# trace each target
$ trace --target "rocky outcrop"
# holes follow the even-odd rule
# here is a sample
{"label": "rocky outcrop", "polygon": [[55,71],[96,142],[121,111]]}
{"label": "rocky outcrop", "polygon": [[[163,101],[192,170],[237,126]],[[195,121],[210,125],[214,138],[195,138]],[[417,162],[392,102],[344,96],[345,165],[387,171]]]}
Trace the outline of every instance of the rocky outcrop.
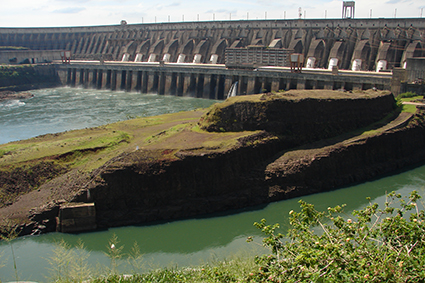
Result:
{"label": "rocky outcrop", "polygon": [[96,204],[98,223],[100,227],[114,226],[161,220],[167,220],[241,208],[304,195],[330,190],[354,183],[363,182],[425,160],[425,112],[419,112],[404,126],[376,134],[349,139],[336,142],[332,140],[309,144],[302,148],[281,151],[286,144],[276,137],[266,132],[247,138],[241,139],[237,148],[221,153],[199,153],[195,151],[177,151],[174,155],[178,159],[159,159],[160,152],[137,151],[123,156],[105,168],[98,183],[90,189],[90,195]]}
{"label": "rocky outcrop", "polygon": [[[195,126],[201,114],[185,123],[192,125],[176,130],[181,117],[173,116],[168,126],[154,124],[155,131],[144,125],[143,131],[150,132],[148,141],[139,148],[130,143],[132,150],[122,150],[89,174],[82,175],[76,167],[73,171],[76,178],[71,178],[70,172],[55,178],[41,188],[40,192],[30,192],[35,196],[46,191],[57,190],[57,195],[48,197],[50,204],[33,212],[30,224],[22,226],[22,233],[48,232],[55,226],[55,219],[63,202],[79,202],[92,203],[95,208],[96,226],[100,228],[176,219],[264,204],[273,201],[330,190],[354,183],[363,182],[404,167],[417,164],[425,160],[425,111],[419,109],[416,114],[391,112],[396,119],[388,114],[395,102],[390,94],[381,94],[336,98],[342,94],[336,93],[332,98],[316,92],[317,98],[295,99],[296,94],[290,99],[269,95],[250,96],[228,101],[205,116],[199,121],[200,125],[228,126],[227,131],[233,125],[219,120],[234,116],[225,113],[239,113],[233,126],[235,130],[249,129],[258,131],[241,133],[234,139],[225,138],[236,133],[224,133],[198,132]],[[348,130],[377,120],[387,116],[388,121],[375,124],[367,134]],[[122,122],[120,126],[130,130],[129,125]],[[349,109],[350,102],[358,112]],[[304,112],[300,107],[298,103],[305,105]],[[291,127],[291,134],[285,132]],[[346,134],[336,136],[341,131]],[[137,144],[143,143],[141,137]],[[130,121],[136,125],[138,121]],[[314,127],[308,124],[314,122]],[[99,160],[99,155],[93,157]]]}
{"label": "rocky outcrop", "polygon": [[252,130],[263,130],[274,133],[300,144],[328,138],[366,126],[380,120],[394,109],[395,103],[393,95],[388,92],[374,91],[353,93],[323,90],[301,92],[297,91],[290,91],[272,94],[265,94],[241,100],[240,97],[235,97],[221,104],[217,104],[205,115],[200,119],[200,126],[207,131],[224,132]]}

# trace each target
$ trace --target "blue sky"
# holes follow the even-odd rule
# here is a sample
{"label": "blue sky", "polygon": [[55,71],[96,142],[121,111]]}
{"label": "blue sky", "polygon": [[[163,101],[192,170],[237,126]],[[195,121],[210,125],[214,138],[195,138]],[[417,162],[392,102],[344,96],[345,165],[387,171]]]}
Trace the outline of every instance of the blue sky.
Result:
{"label": "blue sky", "polygon": [[[197,0],[111,0],[107,1],[97,0],[1,0],[1,8],[0,27],[41,27],[64,26],[86,26],[119,24],[121,20],[126,20],[129,24],[163,22],[197,21],[228,20],[265,19],[293,19],[298,18],[298,11],[300,7],[304,18],[335,18],[340,18],[342,14],[342,0],[304,0],[300,1],[294,0],[277,1],[269,0],[215,0],[211,1]],[[355,6],[355,18],[369,18],[371,12],[373,18],[380,17],[390,18],[415,17],[425,16],[425,0],[357,0]]]}

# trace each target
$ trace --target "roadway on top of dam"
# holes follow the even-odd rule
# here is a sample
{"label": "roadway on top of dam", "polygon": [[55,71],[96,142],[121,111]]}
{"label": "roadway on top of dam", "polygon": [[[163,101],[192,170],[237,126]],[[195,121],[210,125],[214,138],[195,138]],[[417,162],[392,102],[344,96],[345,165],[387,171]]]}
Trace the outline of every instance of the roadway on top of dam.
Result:
{"label": "roadway on top of dam", "polygon": [[[181,72],[185,70],[211,70],[212,72],[217,71],[221,73],[225,71],[264,72],[269,73],[291,73],[295,75],[299,74],[324,75],[335,76],[336,74],[332,72],[332,70],[321,68],[302,68],[301,73],[292,72],[290,67],[272,66],[260,66],[253,69],[229,69],[223,64],[190,63],[155,62],[142,62],[120,61],[106,61],[102,62],[94,60],[91,61],[87,60],[71,60],[69,64],[64,64],[60,61],[55,61],[52,63],[66,67],[92,69],[123,69],[146,68],[155,68],[170,69],[170,71],[176,71]],[[337,75],[346,76],[351,76],[368,78],[387,79],[392,79],[392,71],[377,72],[373,71],[361,71],[343,70],[339,69]]]}

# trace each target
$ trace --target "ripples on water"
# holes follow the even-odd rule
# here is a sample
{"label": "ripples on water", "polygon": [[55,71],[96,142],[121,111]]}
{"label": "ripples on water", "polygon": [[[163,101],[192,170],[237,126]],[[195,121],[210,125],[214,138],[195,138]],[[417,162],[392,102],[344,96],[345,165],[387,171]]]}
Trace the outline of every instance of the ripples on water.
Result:
{"label": "ripples on water", "polygon": [[[280,223],[284,233],[288,226],[288,211],[299,209],[298,198],[269,204],[264,207],[253,208],[231,214],[151,225],[114,228],[91,233],[71,234],[52,233],[45,235],[21,238],[14,241],[14,245],[20,279],[46,282],[49,271],[48,258],[52,257],[57,242],[63,239],[74,247],[81,238],[90,254],[89,262],[94,269],[98,263],[108,266],[110,262],[105,255],[107,245],[113,234],[117,235],[126,252],[129,252],[134,242],[138,243],[144,256],[145,268],[196,265],[204,263],[215,258],[221,259],[246,252],[251,254],[261,252],[254,243],[246,243],[246,237],[254,235],[257,243],[261,243],[260,238],[261,233],[253,227],[253,222],[266,218],[269,223]],[[9,101],[0,105],[0,124],[11,128],[23,130],[23,138],[48,132],[62,131],[68,129],[93,126],[125,119],[129,116],[147,116],[161,114],[157,111],[173,112],[209,106],[213,102],[207,100],[169,97],[131,93],[120,93],[105,91],[94,91],[62,88],[62,89],[35,91],[35,97],[24,102]],[[396,191],[406,196],[412,190],[418,190],[424,197],[425,175],[425,165],[409,171],[362,184],[329,192],[302,197],[305,201],[315,204],[317,209],[323,211],[328,207],[346,203],[347,214],[354,209],[360,209],[368,204],[365,197],[371,197],[372,202],[385,203],[385,192]],[[0,269],[0,280],[14,280],[13,262],[9,245],[0,242],[0,263],[5,262],[5,266]],[[131,272],[131,268],[125,269],[126,259],[122,259],[122,272]],[[0,132],[2,136],[4,131],[2,126]],[[11,139],[1,136],[3,140]],[[39,129],[34,132],[33,127]]]}
{"label": "ripples on water", "polygon": [[12,100],[0,102],[0,144],[32,137],[43,134],[96,126],[137,117],[144,117],[208,107],[217,101],[212,100],[182,97],[165,96],[153,94],[146,94],[123,92],[115,92],[104,90],[94,90],[71,88],[57,88],[53,89],[32,90],[34,97],[26,100]]}

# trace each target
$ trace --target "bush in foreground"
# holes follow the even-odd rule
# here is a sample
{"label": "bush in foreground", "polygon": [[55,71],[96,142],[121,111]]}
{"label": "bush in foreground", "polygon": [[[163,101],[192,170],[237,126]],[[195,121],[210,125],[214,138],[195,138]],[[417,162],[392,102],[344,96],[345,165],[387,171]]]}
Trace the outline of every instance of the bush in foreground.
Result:
{"label": "bush in foreground", "polygon": [[[424,211],[418,209],[417,203],[421,197],[414,190],[407,200],[394,193],[388,194],[384,209],[380,209],[376,203],[372,203],[362,210],[353,212],[353,219],[346,219],[341,216],[343,207],[328,208],[328,212],[320,212],[314,209],[313,205],[300,201],[301,212],[290,211],[290,223],[291,227],[286,238],[281,234],[275,232],[279,224],[267,225],[264,219],[259,223],[254,224],[265,233],[266,237],[263,241],[265,245],[271,248],[273,254],[257,257],[256,261],[260,266],[258,270],[249,274],[247,281],[258,282],[262,281],[279,282],[425,282],[425,222]],[[399,209],[393,206],[397,198],[400,202]]]}

